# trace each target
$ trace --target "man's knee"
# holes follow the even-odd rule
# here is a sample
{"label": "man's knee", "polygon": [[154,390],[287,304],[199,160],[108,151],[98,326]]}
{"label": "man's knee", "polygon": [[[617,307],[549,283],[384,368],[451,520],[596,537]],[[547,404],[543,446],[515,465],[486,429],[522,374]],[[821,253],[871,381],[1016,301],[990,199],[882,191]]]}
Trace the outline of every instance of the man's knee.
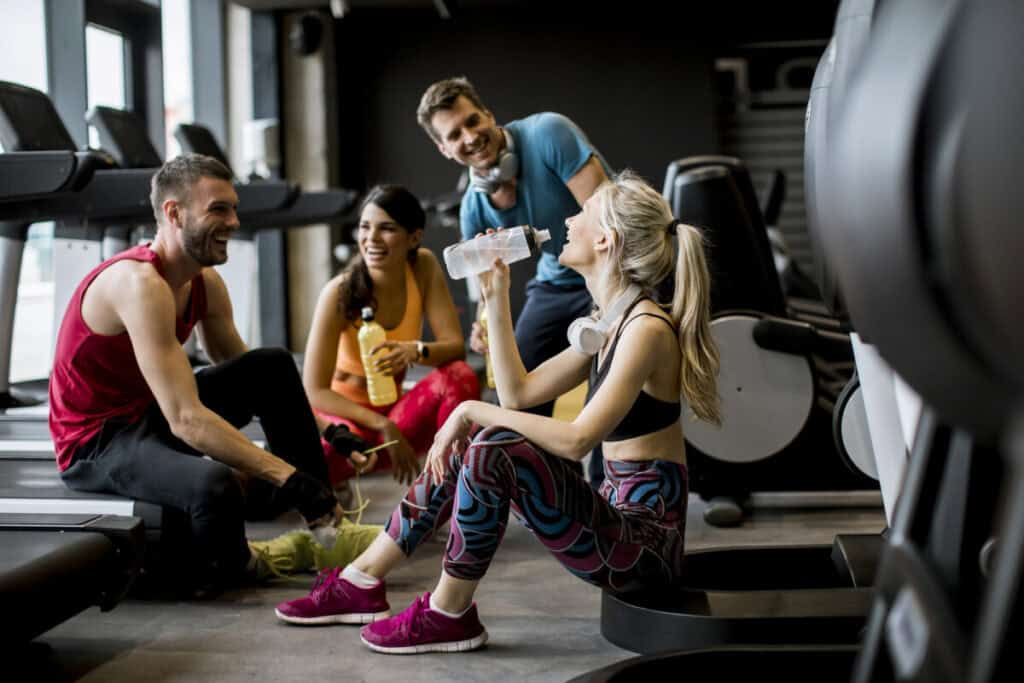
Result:
{"label": "man's knee", "polygon": [[193,481],[190,493],[194,509],[200,510],[208,513],[212,511],[236,511],[239,515],[243,514],[243,496],[240,483],[231,468],[218,462],[210,462]]}
{"label": "man's knee", "polygon": [[258,376],[267,377],[298,376],[298,369],[291,353],[286,349],[278,347],[270,347],[249,350],[239,358],[240,364],[244,366],[246,372]]}

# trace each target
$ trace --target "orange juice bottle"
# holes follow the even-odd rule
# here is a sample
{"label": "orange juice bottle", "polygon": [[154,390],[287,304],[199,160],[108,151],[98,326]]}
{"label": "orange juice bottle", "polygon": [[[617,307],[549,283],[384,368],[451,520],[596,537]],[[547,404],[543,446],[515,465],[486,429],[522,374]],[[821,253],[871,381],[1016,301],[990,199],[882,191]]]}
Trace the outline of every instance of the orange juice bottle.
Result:
{"label": "orange juice bottle", "polygon": [[[358,333],[358,340],[367,383],[367,389],[371,404],[375,406],[389,405],[397,401],[397,388],[393,377],[382,373],[375,368],[375,357],[371,355],[370,350],[387,340],[385,330],[374,319],[374,313],[372,307],[363,307],[361,314],[364,322]],[[376,355],[379,356],[387,351],[382,350]]]}

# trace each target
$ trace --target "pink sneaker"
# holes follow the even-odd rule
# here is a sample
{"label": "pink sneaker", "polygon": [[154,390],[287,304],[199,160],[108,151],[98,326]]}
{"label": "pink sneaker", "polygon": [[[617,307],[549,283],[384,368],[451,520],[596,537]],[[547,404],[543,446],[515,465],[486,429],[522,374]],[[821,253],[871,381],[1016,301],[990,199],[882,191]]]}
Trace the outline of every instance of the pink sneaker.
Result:
{"label": "pink sneaker", "polygon": [[275,610],[277,617],[286,622],[307,625],[330,624],[366,624],[391,616],[390,608],[386,599],[384,580],[372,589],[361,589],[340,576],[341,567],[324,569],[319,573],[309,596],[281,603]]}
{"label": "pink sneaker", "polygon": [[475,603],[460,618],[450,618],[429,608],[429,591],[414,601],[405,611],[393,617],[364,626],[361,631],[362,642],[375,651],[390,654],[414,654],[430,652],[457,652],[473,650],[482,646],[488,640],[488,634],[479,619]]}

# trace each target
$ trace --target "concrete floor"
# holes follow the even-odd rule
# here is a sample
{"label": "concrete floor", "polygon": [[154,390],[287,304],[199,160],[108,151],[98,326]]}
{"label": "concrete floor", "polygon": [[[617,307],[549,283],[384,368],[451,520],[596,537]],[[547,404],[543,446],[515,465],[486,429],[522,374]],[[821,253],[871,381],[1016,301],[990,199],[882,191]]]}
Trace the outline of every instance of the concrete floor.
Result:
{"label": "concrete floor", "polygon": [[[479,610],[491,637],[488,646],[474,653],[389,656],[374,654],[361,644],[355,626],[289,627],[276,619],[272,609],[278,602],[303,595],[313,579],[309,574],[278,580],[266,586],[229,591],[208,602],[161,601],[129,599],[107,614],[92,608],[39,638],[36,645],[12,662],[22,674],[8,679],[9,663],[2,679],[11,681],[72,680],[112,683],[143,680],[149,683],[179,681],[497,681],[564,681],[582,673],[635,655],[603,640],[600,631],[600,592],[570,576],[513,520],[491,569],[477,595]],[[878,532],[885,523],[880,509],[769,510],[757,513],[739,529],[715,529],[701,520],[702,503],[695,496],[691,501],[687,535],[690,549],[729,545],[829,543],[836,532]],[[394,610],[402,610],[422,591],[432,589],[439,570],[443,541],[430,542],[389,580],[389,599]],[[375,474],[362,480],[363,493],[372,499],[364,521],[382,522],[403,491],[387,474]],[[251,535],[265,537],[285,528],[280,525],[253,527]]]}

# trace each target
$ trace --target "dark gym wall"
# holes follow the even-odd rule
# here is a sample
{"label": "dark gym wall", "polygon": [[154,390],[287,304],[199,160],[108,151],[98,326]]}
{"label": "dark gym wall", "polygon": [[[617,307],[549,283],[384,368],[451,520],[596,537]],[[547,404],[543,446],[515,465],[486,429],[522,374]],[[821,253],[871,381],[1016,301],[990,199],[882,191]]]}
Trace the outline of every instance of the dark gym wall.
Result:
{"label": "dark gym wall", "polygon": [[425,87],[435,80],[454,75],[467,75],[500,122],[546,110],[562,112],[580,125],[614,168],[632,167],[660,187],[666,165],[674,158],[713,150],[715,143],[712,89],[712,52],[700,35],[677,28],[684,23],[594,15],[584,19],[566,12],[560,16],[534,9],[528,15],[507,7],[493,10],[475,9],[442,21],[435,12],[407,10],[357,10],[337,22],[342,184],[362,188],[382,180],[404,183],[421,196],[428,197],[453,190],[461,169],[441,155],[415,122],[415,108]]}

